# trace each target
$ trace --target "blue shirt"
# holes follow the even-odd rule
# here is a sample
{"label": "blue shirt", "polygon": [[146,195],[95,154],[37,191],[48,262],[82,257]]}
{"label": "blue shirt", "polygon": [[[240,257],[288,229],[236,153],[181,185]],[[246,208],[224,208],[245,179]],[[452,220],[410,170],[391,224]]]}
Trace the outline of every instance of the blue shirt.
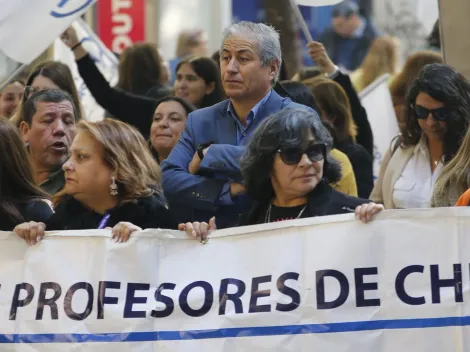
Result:
{"label": "blue shirt", "polygon": [[256,119],[258,117],[257,115],[260,109],[266,102],[269,98],[273,90],[269,90],[269,92],[252,108],[247,116],[246,123],[246,127],[242,124],[237,115],[230,100],[227,110],[228,114],[236,121],[237,131],[237,145],[239,146],[243,145],[244,139],[247,135],[247,131]]}
{"label": "blue shirt", "polygon": [[349,71],[356,69],[353,65],[352,58],[357,47],[361,42],[361,38],[364,36],[367,24],[365,19],[361,18],[361,21],[359,26],[350,38],[340,37],[338,41],[337,51],[334,58],[337,65],[344,68]]}
{"label": "blue shirt", "polygon": [[[272,90],[268,90],[270,91],[252,108],[247,116],[246,123],[246,127],[242,124],[237,115],[230,100],[227,110],[228,114],[236,121],[237,131],[237,146],[244,146],[245,138],[248,134],[247,132],[250,127],[253,123],[258,117],[258,113],[263,105],[264,105],[271,95]],[[219,196],[219,202],[216,202],[216,205],[225,205],[234,204],[230,194],[230,186],[232,182],[228,181],[223,187],[221,192]]]}

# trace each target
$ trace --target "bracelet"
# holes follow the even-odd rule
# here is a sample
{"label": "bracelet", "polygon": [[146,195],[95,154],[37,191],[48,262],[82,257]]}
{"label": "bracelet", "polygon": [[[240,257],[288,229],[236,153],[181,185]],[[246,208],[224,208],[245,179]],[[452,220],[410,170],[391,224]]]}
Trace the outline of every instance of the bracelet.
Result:
{"label": "bracelet", "polygon": [[73,51],[79,46],[83,43],[82,42],[81,40],[78,44],[74,45],[71,49],[71,51]]}

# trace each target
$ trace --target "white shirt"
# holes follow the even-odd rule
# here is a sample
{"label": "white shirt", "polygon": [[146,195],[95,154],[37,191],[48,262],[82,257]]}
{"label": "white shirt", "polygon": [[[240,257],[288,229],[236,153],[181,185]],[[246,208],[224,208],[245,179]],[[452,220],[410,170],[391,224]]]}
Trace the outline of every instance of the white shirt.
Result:
{"label": "white shirt", "polygon": [[406,208],[431,208],[431,199],[435,183],[444,168],[443,160],[440,160],[433,173],[430,164],[430,157],[426,137],[423,135],[414,150],[413,155],[406,165],[400,176],[394,185],[393,196],[393,201],[397,209]]}

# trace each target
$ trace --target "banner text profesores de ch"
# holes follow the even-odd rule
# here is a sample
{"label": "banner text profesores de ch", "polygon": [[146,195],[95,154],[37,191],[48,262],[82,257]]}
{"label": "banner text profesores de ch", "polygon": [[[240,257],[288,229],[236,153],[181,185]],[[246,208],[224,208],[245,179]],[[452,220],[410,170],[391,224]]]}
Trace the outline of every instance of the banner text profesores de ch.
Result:
{"label": "banner text profesores de ch", "polygon": [[[178,309],[188,317],[201,317],[216,309],[218,315],[234,314],[245,314],[296,311],[302,304],[301,293],[307,290],[314,290],[316,294],[316,310],[330,310],[341,307],[348,299],[352,299],[356,307],[380,307],[381,301],[377,295],[379,288],[377,277],[379,273],[378,267],[353,268],[350,276],[336,269],[321,269],[313,272],[315,287],[300,287],[300,274],[295,272],[286,272],[276,278],[269,274],[248,279],[230,278],[223,278],[220,282],[194,281],[183,286],[172,282],[165,282],[154,288],[148,283],[118,282],[120,281],[77,282],[67,288],[56,282],[43,282],[35,286],[26,282],[17,284],[12,292],[6,292],[0,287],[0,295],[11,295],[10,320],[15,320],[19,311],[24,307],[35,307],[35,316],[22,318],[39,320],[48,319],[56,320],[67,318],[79,321],[87,319],[105,319],[106,306],[121,305],[123,319],[154,318],[167,318]],[[413,306],[441,303],[441,290],[452,289],[455,303],[464,302],[462,284],[464,280],[461,266],[469,264],[452,264],[453,276],[442,277],[440,265],[425,265],[413,264],[405,267],[398,271],[395,277],[394,294],[402,304]],[[430,300],[406,287],[408,283],[418,276],[427,279]],[[284,296],[274,303],[268,304],[269,298],[273,294]],[[155,307],[150,310],[139,309],[142,305]],[[77,306],[75,297],[79,297],[81,308]],[[328,287],[332,287],[333,295],[328,292]],[[192,295],[202,299],[191,300]]]}

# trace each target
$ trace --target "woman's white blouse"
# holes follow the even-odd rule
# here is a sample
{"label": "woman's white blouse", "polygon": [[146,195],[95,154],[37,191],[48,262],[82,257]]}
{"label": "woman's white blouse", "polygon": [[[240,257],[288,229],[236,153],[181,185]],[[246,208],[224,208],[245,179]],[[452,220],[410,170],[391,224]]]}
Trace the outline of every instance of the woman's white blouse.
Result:
{"label": "woman's white blouse", "polygon": [[444,167],[442,159],[438,164],[433,173],[430,164],[430,157],[426,139],[424,135],[414,149],[413,155],[406,165],[401,175],[395,183],[393,191],[393,201],[397,209],[408,208],[431,208],[431,199],[435,182],[443,170]]}

